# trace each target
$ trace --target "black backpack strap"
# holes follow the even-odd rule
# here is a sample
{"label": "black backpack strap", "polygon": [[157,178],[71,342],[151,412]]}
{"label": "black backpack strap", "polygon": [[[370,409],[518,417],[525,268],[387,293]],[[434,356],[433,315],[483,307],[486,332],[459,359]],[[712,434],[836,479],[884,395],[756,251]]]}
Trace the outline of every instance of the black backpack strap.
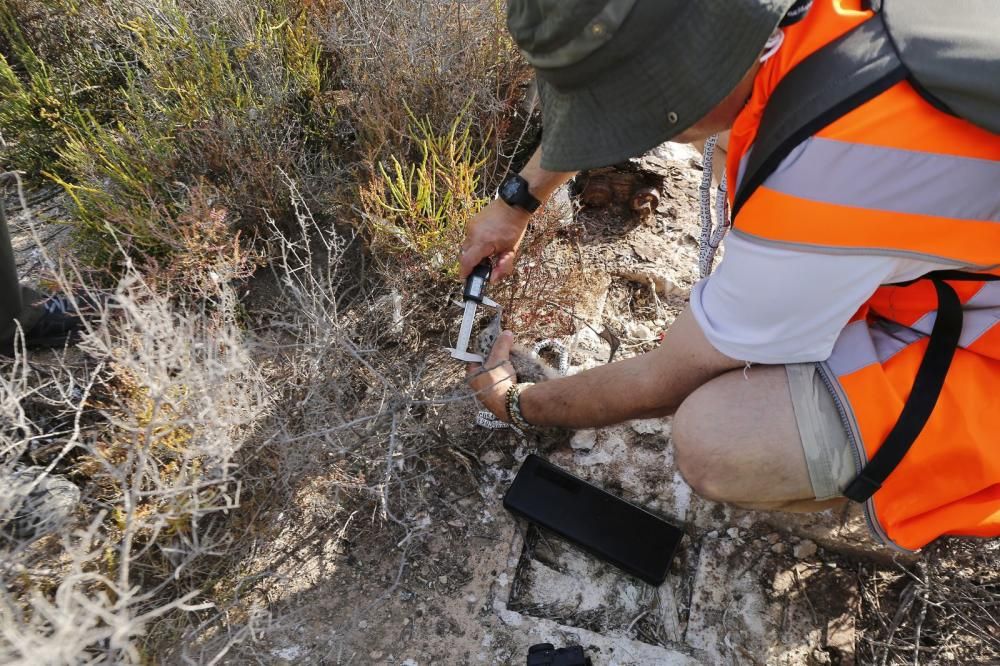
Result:
{"label": "black backpack strap", "polygon": [[[844,496],[856,502],[865,502],[876,492],[901,461],[925,426],[937,403],[961,336],[964,316],[961,303],[954,289],[944,281],[997,281],[999,276],[958,271],[935,271],[920,279],[931,279],[935,287],[938,301],[936,318],[924,356],[918,368],[912,389],[897,421],[881,446],[862,471],[844,491]],[[912,284],[915,280],[897,286]]]}
{"label": "black backpack strap", "polygon": [[878,490],[898,465],[922,431],[935,407],[959,342],[963,321],[963,312],[960,300],[952,287],[942,280],[934,278],[933,283],[937,293],[938,305],[936,318],[924,356],[919,366],[911,392],[896,423],[881,446],[865,466],[861,474],[852,481],[844,491],[844,496],[856,502],[865,502]]}
{"label": "black backpack strap", "polygon": [[803,60],[781,80],[769,99],[734,200],[733,221],[738,224],[737,216],[742,206],[794,148],[834,121],[873,98],[907,77],[908,73],[899,58],[888,34],[881,13],[876,15]]}

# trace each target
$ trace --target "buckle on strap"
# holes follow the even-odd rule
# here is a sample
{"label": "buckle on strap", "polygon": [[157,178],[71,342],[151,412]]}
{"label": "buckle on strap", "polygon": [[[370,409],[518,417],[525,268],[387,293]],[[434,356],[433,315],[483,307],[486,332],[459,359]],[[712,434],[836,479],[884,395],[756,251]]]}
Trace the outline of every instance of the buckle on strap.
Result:
{"label": "buckle on strap", "polygon": [[844,489],[843,494],[846,498],[859,503],[863,503],[877,492],[881,487],[881,483],[875,480],[871,479],[863,472],[857,477]]}

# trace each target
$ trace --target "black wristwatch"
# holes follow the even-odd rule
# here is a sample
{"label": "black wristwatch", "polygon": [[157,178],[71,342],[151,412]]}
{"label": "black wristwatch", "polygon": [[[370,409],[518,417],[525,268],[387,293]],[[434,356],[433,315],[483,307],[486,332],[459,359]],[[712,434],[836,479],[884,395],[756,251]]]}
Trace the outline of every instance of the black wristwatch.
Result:
{"label": "black wristwatch", "polygon": [[508,177],[499,188],[499,198],[512,207],[518,207],[523,209],[530,213],[534,212],[540,207],[541,202],[530,193],[527,181],[519,175],[515,174]]}

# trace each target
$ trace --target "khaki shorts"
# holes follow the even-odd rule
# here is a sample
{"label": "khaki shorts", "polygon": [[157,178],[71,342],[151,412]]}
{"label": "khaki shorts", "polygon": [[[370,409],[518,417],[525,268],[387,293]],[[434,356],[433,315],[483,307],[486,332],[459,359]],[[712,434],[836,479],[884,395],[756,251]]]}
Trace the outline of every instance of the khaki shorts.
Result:
{"label": "khaki shorts", "polygon": [[819,373],[815,363],[802,363],[785,365],[795,418],[814,494],[818,501],[842,496],[842,490],[857,476],[852,448],[835,402]]}

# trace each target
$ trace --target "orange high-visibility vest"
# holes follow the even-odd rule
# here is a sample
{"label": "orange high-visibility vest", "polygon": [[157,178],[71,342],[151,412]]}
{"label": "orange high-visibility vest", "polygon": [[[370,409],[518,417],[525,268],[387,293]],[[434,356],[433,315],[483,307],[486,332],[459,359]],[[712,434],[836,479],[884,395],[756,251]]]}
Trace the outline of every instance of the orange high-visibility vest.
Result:
{"label": "orange high-visibility vest", "polygon": [[[1000,137],[932,107],[907,81],[902,81],[803,140],[743,203],[733,220],[733,232],[760,242],[830,253],[895,255],[922,258],[967,272],[997,273],[1000,266]],[[864,505],[872,532],[886,543],[906,550],[920,548],[941,535],[1000,536],[1000,325],[1000,282],[944,279],[958,295],[964,316],[957,347],[934,410],[900,463]],[[836,401],[854,450],[859,475],[887,438],[909,397],[937,315],[938,293],[929,279],[902,286],[882,286],[840,334],[831,357],[819,366]],[[727,170],[732,193],[737,192],[769,97],[786,74],[807,57],[873,16],[855,0],[818,0],[805,20],[786,29],[783,47],[759,70],[751,97],[732,129]]]}

